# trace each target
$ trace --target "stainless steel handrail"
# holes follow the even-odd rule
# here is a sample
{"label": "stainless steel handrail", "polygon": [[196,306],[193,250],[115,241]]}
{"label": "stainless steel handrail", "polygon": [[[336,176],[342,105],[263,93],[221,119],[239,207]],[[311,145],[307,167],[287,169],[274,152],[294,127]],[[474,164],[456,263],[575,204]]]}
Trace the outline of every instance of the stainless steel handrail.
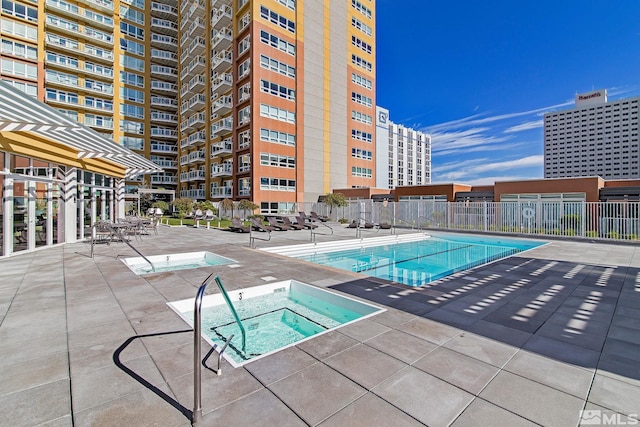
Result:
{"label": "stainless steel handrail", "polygon": [[250,246],[253,250],[254,249],[256,248],[255,244],[255,240],[270,241],[271,239],[271,231],[268,230],[264,228],[261,228],[268,233],[268,239],[266,239],[258,237],[254,237],[253,234],[253,226],[257,224],[250,224],[249,228]]}
{"label": "stainless steel handrail", "polygon": [[311,236],[311,242],[315,243],[316,241],[315,235],[333,235],[334,230],[333,229],[333,228],[323,222],[312,221],[312,223],[321,225],[329,229],[331,233],[325,233],[314,231],[313,227],[310,228]]}
{"label": "stainless steel handrail", "polygon": [[154,271],[155,273],[155,267],[152,262],[139,251],[126,239],[122,235],[120,230],[110,226],[107,226],[117,235],[120,240],[126,244],[139,255],[148,263],[150,264],[153,273]]}
{"label": "stainless steel handrail", "polygon": [[194,407],[192,415],[192,425],[197,426],[202,420],[201,385],[201,362],[200,358],[201,350],[201,305],[205,290],[215,276],[212,272],[204,281],[198,290],[194,304],[194,366]]}

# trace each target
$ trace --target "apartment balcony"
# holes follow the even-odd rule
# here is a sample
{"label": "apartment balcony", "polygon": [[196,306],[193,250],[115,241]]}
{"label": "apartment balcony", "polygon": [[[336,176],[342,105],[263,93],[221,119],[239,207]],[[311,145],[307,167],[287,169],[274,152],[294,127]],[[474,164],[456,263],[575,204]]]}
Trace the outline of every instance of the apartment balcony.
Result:
{"label": "apartment balcony", "polygon": [[211,59],[211,71],[214,73],[220,73],[229,69],[231,66],[233,59],[232,52],[227,50],[223,50],[215,54]]}
{"label": "apartment balcony", "polygon": [[171,82],[175,82],[177,79],[177,71],[175,67],[171,67],[160,65],[151,64],[151,73],[152,77],[169,79]]}
{"label": "apartment balcony", "polygon": [[58,15],[66,18],[70,18],[74,21],[89,23],[94,26],[97,26],[107,30],[113,30],[113,20],[110,16],[112,15],[112,9],[109,11],[108,16],[97,14],[92,11],[67,2],[63,2],[55,0],[46,0],[46,8],[47,12],[54,11]]}
{"label": "apartment balcony", "polygon": [[212,119],[214,115],[223,115],[231,111],[233,107],[232,95],[227,95],[219,98],[214,102],[211,108]]}
{"label": "apartment balcony", "polygon": [[177,35],[178,27],[176,23],[169,20],[156,18],[151,18],[151,28],[152,32],[156,32],[162,34],[169,35],[174,37]]}
{"label": "apartment balcony", "polygon": [[201,18],[197,16],[191,23],[187,31],[187,37],[190,39],[197,36],[204,36],[206,29],[205,21]]}
{"label": "apartment balcony", "polygon": [[[113,65],[113,60],[114,56],[112,50],[102,49],[96,47],[85,45],[84,54],[94,60],[98,60],[110,65]],[[80,52],[84,52],[80,49],[76,49],[74,52],[75,56]]]}
{"label": "apartment balcony", "polygon": [[222,5],[218,8],[213,10],[211,20],[211,25],[214,30],[218,30],[222,28],[231,24],[232,20],[233,10],[230,5]]}
{"label": "apartment balcony", "polygon": [[187,114],[187,113],[202,109],[206,103],[206,98],[204,94],[199,93],[190,98],[189,100],[182,103],[180,111],[181,114]]}
{"label": "apartment balcony", "polygon": [[83,4],[89,6],[93,9],[97,9],[102,12],[109,14],[112,14],[114,9],[112,0],[78,0],[78,4]]}
{"label": "apartment balcony", "polygon": [[211,164],[211,171],[210,178],[224,177],[228,177],[233,175],[233,164],[229,163],[217,164]]}
{"label": "apartment balcony", "polygon": [[178,89],[177,84],[163,81],[153,80],[151,82],[151,91],[157,92],[168,95],[173,95],[173,96],[177,95]]}
{"label": "apartment balcony", "polygon": [[152,48],[151,51],[151,59],[156,62],[169,66],[177,67],[178,56],[175,52],[168,51]]}
{"label": "apartment balcony", "polygon": [[151,127],[150,132],[151,130],[151,136],[157,138],[177,140],[178,134],[176,130],[167,128],[159,127]]}
{"label": "apartment balcony", "polygon": [[169,20],[173,19],[174,21],[178,15],[178,11],[176,7],[170,5],[157,2],[153,1],[151,4],[151,13],[152,17],[155,17]]}
{"label": "apartment balcony", "polygon": [[171,154],[176,155],[178,150],[176,145],[175,144],[171,144],[156,142],[152,142],[150,147],[150,151],[154,153],[160,153]]}
{"label": "apartment balcony", "polygon": [[173,185],[177,185],[177,181],[176,176],[170,175],[151,174],[151,183],[154,184]]}
{"label": "apartment balcony", "polygon": [[189,45],[187,49],[188,49],[188,55],[201,55],[205,53],[206,47],[206,42],[204,38],[200,37],[195,37]]}
{"label": "apartment balcony", "polygon": [[205,11],[205,7],[206,5],[205,0],[197,0],[195,1],[185,2],[190,6],[188,10],[184,11],[184,6],[185,5],[181,6],[182,18],[185,22],[181,22],[180,28],[182,29],[187,24],[185,23],[190,21],[194,14],[204,15]]}
{"label": "apartment balcony", "polygon": [[176,114],[167,113],[158,111],[151,111],[151,122],[167,124],[175,126],[177,123],[178,119]]}
{"label": "apartment balcony", "polygon": [[153,158],[150,160],[159,166],[164,169],[177,169],[177,163],[175,160],[165,159],[153,159]]}
{"label": "apartment balcony", "polygon": [[193,93],[202,92],[204,89],[206,84],[206,80],[204,76],[200,74],[198,74],[191,79],[186,86],[188,91],[184,94],[180,93],[183,96],[189,93]]}
{"label": "apartment balcony", "polygon": [[113,47],[113,37],[112,33],[108,33],[100,31],[87,27],[82,31],[79,32],[86,37],[89,38],[91,43],[96,43],[104,47],[111,48]]}
{"label": "apartment balcony", "polygon": [[225,5],[230,5],[232,4],[232,0],[210,0],[210,5],[212,9],[220,8],[221,7]]}
{"label": "apartment balcony", "polygon": [[205,150],[201,149],[202,150],[198,150],[191,152],[188,156],[188,160],[189,164],[193,164],[204,163],[206,160],[206,155]]}
{"label": "apartment balcony", "polygon": [[210,149],[211,155],[210,153],[210,158],[214,158],[232,154],[233,148],[232,140],[233,139],[229,138],[224,140],[211,144]]}
{"label": "apartment balcony", "polygon": [[219,120],[211,125],[211,131],[212,135],[223,135],[232,132],[233,128],[233,121],[232,117],[226,117]]}
{"label": "apartment balcony", "polygon": [[228,49],[231,45],[233,40],[233,30],[229,27],[224,27],[213,34],[212,40],[212,44],[211,48],[215,51],[220,51]]}
{"label": "apartment balcony", "polygon": [[226,187],[214,187],[212,186],[210,190],[210,197],[213,198],[231,198],[233,195],[233,189],[234,188],[225,186]]}
{"label": "apartment balcony", "polygon": [[199,128],[205,125],[206,121],[206,118],[204,113],[200,112],[189,117],[188,122],[190,128]]}
{"label": "apartment balcony", "polygon": [[232,88],[233,82],[233,77],[231,73],[223,73],[215,75],[212,79],[212,83],[211,88],[212,93],[222,94],[228,92]]}
{"label": "apartment balcony", "polygon": [[152,107],[168,109],[172,111],[177,111],[177,99],[173,98],[158,96],[153,96],[152,94],[150,101]]}
{"label": "apartment balcony", "polygon": [[192,59],[187,68],[187,72],[191,74],[192,73],[200,73],[204,71],[206,67],[206,58],[203,56],[198,55]]}
{"label": "apartment balcony", "polygon": [[[179,160],[180,166],[184,166],[188,165],[189,161],[189,157],[188,154],[186,155],[182,155]],[[184,174],[181,174],[181,178],[182,180],[182,175]]]}
{"label": "apartment balcony", "polygon": [[151,43],[152,47],[157,47],[168,50],[173,52],[177,52],[178,42],[176,38],[171,36],[162,34],[152,33],[151,36]]}
{"label": "apartment balcony", "polygon": [[206,195],[204,189],[190,189],[186,191],[186,197],[192,199],[197,200],[201,200],[205,199]]}
{"label": "apartment balcony", "polygon": [[206,142],[206,131],[202,130],[191,134],[181,140],[181,148],[185,148],[189,147],[193,145],[198,145]]}
{"label": "apartment balcony", "polygon": [[204,169],[199,169],[197,170],[192,170],[188,172],[188,181],[206,181],[206,173]]}

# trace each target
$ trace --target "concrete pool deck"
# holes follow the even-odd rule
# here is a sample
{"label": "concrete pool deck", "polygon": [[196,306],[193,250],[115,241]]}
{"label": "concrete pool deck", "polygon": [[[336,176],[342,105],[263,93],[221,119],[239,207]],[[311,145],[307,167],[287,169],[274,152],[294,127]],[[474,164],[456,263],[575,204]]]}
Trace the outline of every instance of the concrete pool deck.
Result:
{"label": "concrete pool deck", "polygon": [[[15,426],[189,426],[193,400],[193,335],[188,326],[165,303],[192,297],[210,272],[218,273],[229,290],[293,278],[388,308],[384,313],[331,332],[235,369],[223,361],[221,377],[205,367],[202,372],[203,425],[266,426],[377,426],[460,426],[579,425],[581,409],[591,410],[592,420],[632,422],[640,411],[640,246],[554,240],[543,247],[414,289],[249,248],[249,235],[204,229],[160,227],[158,236],[147,236],[133,245],[146,255],[206,250],[237,260],[240,267],[222,266],[136,276],[116,256],[137,256],[128,246],[118,243],[96,245],[94,260],[86,243],[71,244],[0,259],[0,425]],[[271,242],[256,241],[258,248],[310,242],[309,231],[273,232]],[[318,241],[355,238],[355,231],[333,223],[334,236],[318,236]],[[363,231],[363,237],[378,237],[390,231]],[[203,357],[211,348],[203,341]],[[215,368],[214,356],[207,365]]]}

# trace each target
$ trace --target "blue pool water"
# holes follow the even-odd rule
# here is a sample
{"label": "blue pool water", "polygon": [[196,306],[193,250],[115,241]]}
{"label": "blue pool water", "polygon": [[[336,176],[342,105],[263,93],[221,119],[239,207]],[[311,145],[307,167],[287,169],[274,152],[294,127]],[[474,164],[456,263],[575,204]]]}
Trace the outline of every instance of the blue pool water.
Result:
{"label": "blue pool water", "polygon": [[[206,295],[203,300],[201,322],[203,336],[218,350],[228,343],[224,356],[233,366],[237,366],[338,327],[384,311],[384,309],[299,282],[293,280],[255,287],[236,290],[227,293],[243,325],[245,332],[243,341],[243,334],[232,313],[220,294]],[[169,306],[189,323],[193,325],[193,299],[171,302]]]}
{"label": "blue pool water", "polygon": [[361,273],[411,286],[421,286],[454,273],[503,258],[544,244],[544,242],[525,240],[472,236],[432,237],[423,240],[407,242],[384,244],[376,246],[326,252],[318,252],[294,257],[315,263]]}

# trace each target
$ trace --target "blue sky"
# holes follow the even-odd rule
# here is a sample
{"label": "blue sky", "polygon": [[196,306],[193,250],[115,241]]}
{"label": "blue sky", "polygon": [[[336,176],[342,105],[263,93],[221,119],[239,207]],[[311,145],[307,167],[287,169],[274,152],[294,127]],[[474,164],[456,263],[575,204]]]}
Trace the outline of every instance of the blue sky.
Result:
{"label": "blue sky", "polygon": [[610,100],[640,95],[640,0],[592,0],[484,1],[376,0],[377,24],[377,104],[390,110],[391,121],[430,133],[432,137],[432,182],[456,182],[480,185],[496,181],[543,178],[543,116],[545,112],[573,107],[575,94],[603,88],[608,90]]}

